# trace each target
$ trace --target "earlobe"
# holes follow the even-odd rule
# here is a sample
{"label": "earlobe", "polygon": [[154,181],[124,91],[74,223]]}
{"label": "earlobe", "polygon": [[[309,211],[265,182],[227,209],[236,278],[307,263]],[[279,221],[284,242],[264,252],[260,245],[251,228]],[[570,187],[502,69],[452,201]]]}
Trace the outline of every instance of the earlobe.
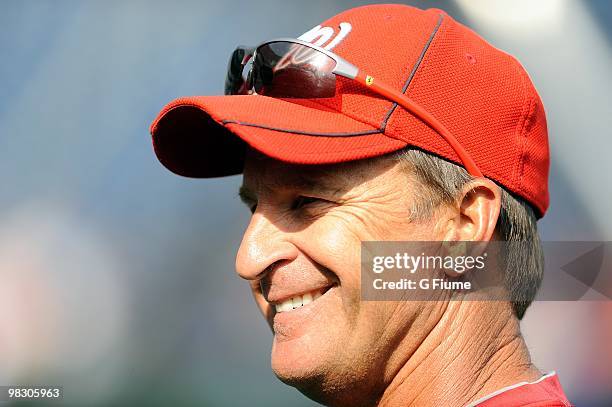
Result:
{"label": "earlobe", "polygon": [[501,206],[501,190],[499,186],[493,182],[485,178],[476,178],[468,183],[464,186],[459,197],[459,210],[456,234],[459,238],[458,240],[469,241],[488,241],[492,239],[498,219]]}

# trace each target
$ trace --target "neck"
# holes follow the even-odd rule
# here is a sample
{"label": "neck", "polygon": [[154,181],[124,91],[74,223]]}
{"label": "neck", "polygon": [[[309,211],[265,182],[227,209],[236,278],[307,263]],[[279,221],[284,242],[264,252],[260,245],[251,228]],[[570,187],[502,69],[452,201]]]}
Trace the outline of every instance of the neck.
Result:
{"label": "neck", "polygon": [[519,382],[535,380],[542,375],[532,364],[524,341],[520,333],[518,320],[513,316],[510,307],[501,303],[481,302],[450,302],[445,312],[425,339],[404,363],[386,388],[378,404],[382,407],[407,406],[464,406],[499,389]]}

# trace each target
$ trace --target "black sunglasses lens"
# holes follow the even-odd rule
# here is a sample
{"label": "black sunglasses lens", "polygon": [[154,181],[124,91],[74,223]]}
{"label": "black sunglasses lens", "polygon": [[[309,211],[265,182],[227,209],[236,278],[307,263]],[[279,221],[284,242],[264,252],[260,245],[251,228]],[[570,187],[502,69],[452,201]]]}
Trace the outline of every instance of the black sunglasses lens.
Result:
{"label": "black sunglasses lens", "polygon": [[246,73],[250,68],[250,60],[248,64],[243,64],[245,57],[253,54],[253,50],[245,47],[238,47],[231,55],[228,65],[225,83],[225,95],[247,94],[250,86],[246,80]]}
{"label": "black sunglasses lens", "polygon": [[280,41],[265,44],[257,49],[253,63],[252,74],[253,85],[257,94],[280,98],[325,98],[334,96],[336,89],[336,77],[332,72],[336,64],[335,60],[323,53],[309,47],[300,44]]}

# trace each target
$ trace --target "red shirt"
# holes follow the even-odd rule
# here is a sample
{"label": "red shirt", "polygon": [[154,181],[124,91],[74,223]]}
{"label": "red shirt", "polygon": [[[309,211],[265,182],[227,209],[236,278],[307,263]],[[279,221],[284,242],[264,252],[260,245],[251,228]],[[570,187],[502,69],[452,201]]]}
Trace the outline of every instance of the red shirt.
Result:
{"label": "red shirt", "polygon": [[523,382],[510,386],[501,389],[470,404],[468,407],[569,407],[573,406],[568,400],[564,393],[555,371],[543,376],[539,379],[533,382]]}

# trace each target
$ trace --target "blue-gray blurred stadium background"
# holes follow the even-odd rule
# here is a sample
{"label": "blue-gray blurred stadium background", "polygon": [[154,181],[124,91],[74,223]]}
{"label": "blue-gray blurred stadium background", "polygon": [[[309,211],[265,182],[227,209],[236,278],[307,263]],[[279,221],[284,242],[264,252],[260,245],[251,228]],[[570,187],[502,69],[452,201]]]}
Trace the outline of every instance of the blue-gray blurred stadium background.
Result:
{"label": "blue-gray blurred stadium background", "polygon": [[[276,380],[269,367],[271,334],[253,304],[247,285],[234,274],[234,256],[249,215],[236,198],[240,177],[212,180],[192,180],[172,175],[154,159],[147,128],[163,104],[181,95],[222,94],[226,60],[236,44],[252,44],[278,36],[297,36],[341,10],[365,3],[345,0],[281,1],[130,1],[2,0],[0,12],[0,384],[63,384],[65,405],[309,406],[315,404]],[[611,80],[612,3],[607,1],[521,0],[507,1],[459,0],[455,1],[407,2],[423,8],[440,7],[522,61],[540,92],[548,114],[552,159],[550,212],[541,222],[542,237],[551,240],[612,240],[612,192],[610,186],[612,137]],[[556,370],[571,399],[579,406],[612,406],[612,307],[610,302],[538,302],[528,312],[522,326],[536,364],[544,371]]]}

